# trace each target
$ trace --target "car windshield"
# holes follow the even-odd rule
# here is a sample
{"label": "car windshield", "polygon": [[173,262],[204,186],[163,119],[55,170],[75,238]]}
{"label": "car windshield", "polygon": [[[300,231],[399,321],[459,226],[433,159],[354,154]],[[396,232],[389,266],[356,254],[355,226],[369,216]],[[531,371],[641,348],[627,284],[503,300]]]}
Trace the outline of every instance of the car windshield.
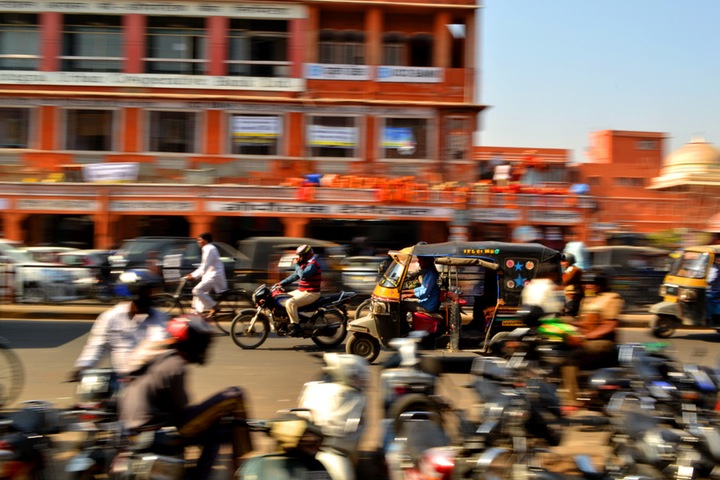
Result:
{"label": "car windshield", "polygon": [[673,264],[669,274],[682,277],[699,279],[706,278],[709,261],[709,254],[704,252],[684,251],[682,254]]}
{"label": "car windshield", "polygon": [[14,263],[32,263],[37,262],[29,254],[24,251],[19,249],[12,245],[8,243],[4,243],[0,251],[0,255],[4,256],[11,260]]}

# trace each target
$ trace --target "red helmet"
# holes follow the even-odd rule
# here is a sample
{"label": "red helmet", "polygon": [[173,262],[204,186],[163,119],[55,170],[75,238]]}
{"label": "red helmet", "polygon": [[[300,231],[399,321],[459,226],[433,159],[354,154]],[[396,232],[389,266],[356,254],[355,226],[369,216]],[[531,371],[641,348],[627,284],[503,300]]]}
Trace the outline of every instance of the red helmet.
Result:
{"label": "red helmet", "polygon": [[202,316],[198,315],[185,315],[176,317],[169,321],[166,328],[169,336],[175,340],[175,348],[185,354],[190,363],[204,364],[206,351],[210,344],[213,336],[213,331]]}

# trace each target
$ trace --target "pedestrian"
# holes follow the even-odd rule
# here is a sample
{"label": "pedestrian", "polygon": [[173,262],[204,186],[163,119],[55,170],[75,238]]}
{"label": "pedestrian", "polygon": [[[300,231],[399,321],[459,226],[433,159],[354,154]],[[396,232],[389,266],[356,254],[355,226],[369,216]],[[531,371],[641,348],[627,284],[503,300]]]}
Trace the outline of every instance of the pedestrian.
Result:
{"label": "pedestrian", "polygon": [[209,309],[207,317],[213,317],[216,313],[216,307],[217,303],[210,294],[210,292],[221,293],[227,290],[228,286],[223,263],[218,250],[213,243],[212,233],[206,232],[198,235],[197,242],[201,249],[201,264],[196,270],[186,276],[189,281],[200,277],[199,283],[192,289],[193,296],[192,307],[198,314],[202,314]]}

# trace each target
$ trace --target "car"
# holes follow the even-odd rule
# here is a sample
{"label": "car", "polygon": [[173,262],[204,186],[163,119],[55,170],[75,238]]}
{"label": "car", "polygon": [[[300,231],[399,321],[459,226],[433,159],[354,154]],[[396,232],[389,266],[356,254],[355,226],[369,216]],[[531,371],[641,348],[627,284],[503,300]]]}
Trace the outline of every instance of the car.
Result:
{"label": "car", "polygon": [[[167,283],[176,281],[194,270],[201,262],[201,251],[195,237],[176,237],[144,236],[126,240],[117,252],[109,256],[110,268],[110,280],[112,284],[122,272],[132,269],[143,268],[156,268]],[[230,245],[222,242],[213,242],[219,252],[225,268],[226,277],[231,285],[236,276],[235,273],[242,262],[248,262],[247,258]]]}
{"label": "car", "polygon": [[40,262],[32,258],[24,249],[23,245],[16,241],[5,239],[0,239],[0,289],[5,297],[20,303],[49,303],[76,300],[79,296],[76,290],[71,272],[64,266],[58,263]]}
{"label": "car", "polygon": [[[293,271],[292,260],[295,250],[299,245],[308,244],[319,254],[324,272],[323,277],[329,292],[330,282],[334,283],[332,270],[334,270],[333,265],[325,262],[325,249],[331,249],[335,252],[343,251],[344,247],[338,243],[310,238],[302,237],[254,236],[238,241],[238,250],[248,259],[242,262],[239,271],[243,288],[252,291],[260,284],[272,284],[284,278]],[[340,253],[333,253],[333,257],[337,258]]]}
{"label": "car", "polygon": [[73,274],[73,281],[77,289],[79,295],[85,298],[91,298],[108,299],[111,297],[110,278],[110,268],[109,257],[112,253],[112,250],[94,249],[75,249],[68,251],[57,253],[57,261],[67,266],[69,271]]}
{"label": "car", "polygon": [[372,294],[378,279],[380,266],[387,260],[388,256],[350,256],[343,259],[340,264],[342,284],[344,290],[353,291],[359,295],[363,295],[368,296]]}
{"label": "car", "polygon": [[21,248],[32,257],[36,261],[50,263],[58,263],[58,255],[65,252],[70,252],[78,249],[77,248],[60,246],[26,246]]}

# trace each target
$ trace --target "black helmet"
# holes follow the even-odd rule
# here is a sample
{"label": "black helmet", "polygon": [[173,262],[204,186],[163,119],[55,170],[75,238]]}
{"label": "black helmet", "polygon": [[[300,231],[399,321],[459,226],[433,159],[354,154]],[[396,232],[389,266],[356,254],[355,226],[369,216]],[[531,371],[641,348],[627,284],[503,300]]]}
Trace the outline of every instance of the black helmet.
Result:
{"label": "black helmet", "polygon": [[166,328],[170,338],[174,339],[174,348],[180,352],[184,353],[189,363],[194,363],[202,365],[205,363],[207,349],[212,341],[213,331],[202,316],[198,315],[185,315],[176,317],[169,321]]}
{"label": "black helmet", "polygon": [[590,270],[584,272],[582,276],[582,284],[593,284],[598,286],[601,291],[604,291],[608,289],[608,280],[607,276],[604,271],[598,270]]}
{"label": "black helmet", "polygon": [[540,320],[545,314],[543,308],[537,305],[526,305],[522,304],[518,309],[517,314],[524,322],[528,327],[535,327],[540,325]]}
{"label": "black helmet", "polygon": [[574,255],[571,253],[567,253],[563,255],[562,261],[564,261],[568,263],[569,265],[573,265],[576,263],[576,259]]}

